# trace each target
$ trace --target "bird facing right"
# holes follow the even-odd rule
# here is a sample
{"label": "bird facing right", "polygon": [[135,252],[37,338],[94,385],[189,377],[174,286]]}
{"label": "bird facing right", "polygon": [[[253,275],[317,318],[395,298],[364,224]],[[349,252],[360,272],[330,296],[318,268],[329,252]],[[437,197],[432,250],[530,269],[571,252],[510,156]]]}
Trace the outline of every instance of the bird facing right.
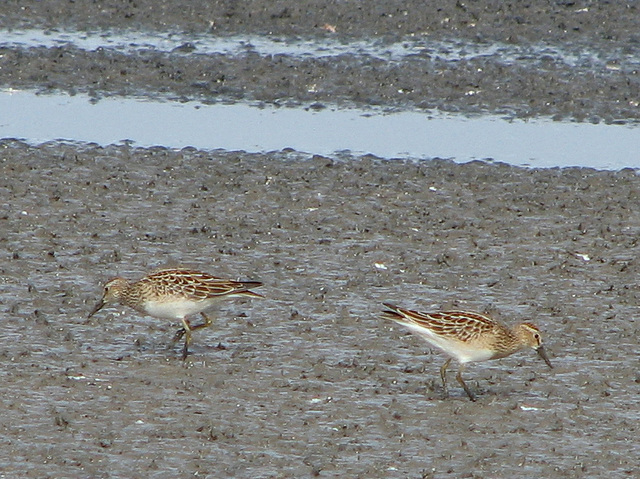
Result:
{"label": "bird facing right", "polygon": [[471,401],[476,401],[475,397],[464,381],[461,375],[466,363],[503,358],[526,348],[533,348],[551,369],[552,366],[543,347],[539,329],[533,324],[526,322],[510,328],[482,314],[462,311],[446,311],[431,313],[423,313],[398,307],[389,303],[383,303],[389,310],[383,312],[383,318],[392,320],[404,326],[450,356],[441,368],[441,377],[445,393],[447,395],[446,370],[454,357],[460,365],[456,377]]}

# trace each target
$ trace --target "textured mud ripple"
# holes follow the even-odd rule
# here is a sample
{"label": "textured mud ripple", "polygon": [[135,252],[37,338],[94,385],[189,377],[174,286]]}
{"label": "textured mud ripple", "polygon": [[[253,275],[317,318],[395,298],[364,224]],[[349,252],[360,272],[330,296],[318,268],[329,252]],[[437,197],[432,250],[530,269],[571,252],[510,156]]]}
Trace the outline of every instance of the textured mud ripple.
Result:
{"label": "textured mud ripple", "polygon": [[[606,172],[578,168],[534,170],[478,162],[462,165],[440,160],[411,162],[349,157],[339,161],[287,152],[259,155],[241,153],[49,144],[36,148],[12,141],[0,144],[0,242],[3,259],[0,271],[0,309],[4,315],[0,460],[7,476],[35,477],[54,476],[128,477],[204,476],[253,477],[437,477],[445,474],[524,477],[629,476],[635,467],[638,382],[637,361],[638,248],[640,179],[634,171]],[[438,376],[443,357],[418,339],[376,317],[384,300],[422,309],[457,307],[487,312],[508,322],[532,319],[542,328],[555,369],[550,372],[533,352],[469,368],[468,382],[481,396],[472,404],[458,387],[443,401]],[[195,266],[219,275],[264,281],[265,300],[227,302],[215,312],[215,328],[195,333],[193,351],[186,368],[169,342],[177,326],[115,307],[86,320],[104,280],[117,273],[131,278],[166,263]]]}

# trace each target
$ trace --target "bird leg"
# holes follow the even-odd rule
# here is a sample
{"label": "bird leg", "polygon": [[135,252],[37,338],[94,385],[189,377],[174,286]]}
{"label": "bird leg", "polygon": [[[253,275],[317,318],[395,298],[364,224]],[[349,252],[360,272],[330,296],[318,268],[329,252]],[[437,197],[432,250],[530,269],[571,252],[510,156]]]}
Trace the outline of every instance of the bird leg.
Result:
{"label": "bird leg", "polygon": [[[203,313],[200,314],[203,316],[205,322],[201,324],[195,326],[191,326],[188,328],[192,331],[203,328],[208,327],[212,324],[212,320],[208,316]],[[184,327],[177,330],[172,340],[172,344],[174,344],[181,339],[184,335],[186,331]]]}
{"label": "bird leg", "polygon": [[184,327],[177,331],[174,337],[174,341],[179,340],[184,334],[185,340],[183,349],[182,360],[186,360],[188,353],[188,347],[191,342],[191,333],[192,329],[189,324],[188,320],[183,318],[182,321]]}
{"label": "bird leg", "polygon": [[450,363],[452,359],[453,358],[449,358],[443,365],[440,370],[442,382],[443,383],[444,395],[446,397],[448,397],[448,393],[446,381],[446,370]]}
{"label": "bird leg", "polygon": [[183,359],[186,359],[188,352],[188,346],[191,341],[191,332],[200,329],[208,327],[212,324],[212,320],[208,316],[201,312],[201,314],[205,322],[192,327],[187,319],[183,319],[183,325],[185,326],[177,330],[172,340],[172,344],[174,344],[182,338],[186,333],[185,343],[183,351]]}
{"label": "bird leg", "polygon": [[192,331],[208,327],[212,324],[212,321],[205,313],[201,312],[201,314],[204,320],[204,323],[193,326],[190,328]]}
{"label": "bird leg", "polygon": [[458,371],[456,375],[456,378],[460,384],[461,384],[471,401],[475,402],[476,400],[475,396],[473,394],[468,387],[464,381],[461,374],[464,368],[464,364],[461,364]]}
{"label": "bird leg", "polygon": [[172,339],[172,345],[174,344],[181,339],[184,335],[186,331],[185,328],[179,328],[181,329],[177,330],[173,338]]}

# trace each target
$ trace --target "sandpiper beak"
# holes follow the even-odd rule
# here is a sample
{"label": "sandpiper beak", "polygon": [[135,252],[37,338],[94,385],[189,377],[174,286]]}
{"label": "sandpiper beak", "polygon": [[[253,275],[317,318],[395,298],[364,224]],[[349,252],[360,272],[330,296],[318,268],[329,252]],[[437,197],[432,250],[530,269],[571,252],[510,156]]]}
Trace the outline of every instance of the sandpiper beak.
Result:
{"label": "sandpiper beak", "polygon": [[106,303],[102,300],[100,300],[100,301],[92,310],[88,316],[87,319],[91,318],[92,316],[105,306]]}
{"label": "sandpiper beak", "polygon": [[553,367],[542,345],[536,349],[536,350],[538,354],[545,362],[549,367],[549,368],[553,368]]}

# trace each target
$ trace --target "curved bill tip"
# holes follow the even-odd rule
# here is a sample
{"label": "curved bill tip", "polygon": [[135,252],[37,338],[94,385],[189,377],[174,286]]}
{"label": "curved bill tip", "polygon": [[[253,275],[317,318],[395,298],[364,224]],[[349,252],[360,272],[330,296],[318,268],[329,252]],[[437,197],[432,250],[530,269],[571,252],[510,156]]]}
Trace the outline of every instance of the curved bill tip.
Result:
{"label": "curved bill tip", "polygon": [[104,307],[105,303],[102,299],[92,310],[87,317],[87,319],[91,318],[91,317]]}
{"label": "curved bill tip", "polygon": [[550,368],[552,369],[553,367],[547,355],[545,350],[544,350],[543,346],[541,346],[536,349],[536,350],[538,354],[545,362],[549,367]]}

